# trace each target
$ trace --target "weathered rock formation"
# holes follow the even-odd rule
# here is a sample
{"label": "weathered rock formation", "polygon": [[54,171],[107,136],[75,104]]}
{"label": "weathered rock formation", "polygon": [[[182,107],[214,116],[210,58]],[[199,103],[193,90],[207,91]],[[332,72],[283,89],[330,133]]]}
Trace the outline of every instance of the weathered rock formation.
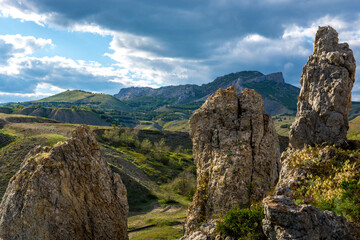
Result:
{"label": "weathered rock formation", "polygon": [[309,57],[308,61],[304,67],[300,82],[302,87],[298,98],[297,115],[295,122],[292,124],[290,132],[290,145],[295,148],[300,148],[307,144],[311,145],[324,143],[339,144],[343,144],[346,139],[346,135],[348,128],[348,115],[351,105],[351,91],[355,78],[355,60],[352,52],[347,43],[338,43],[338,33],[331,26],[319,27],[315,39],[313,55]]}
{"label": "weathered rock formation", "polygon": [[338,44],[338,34],[332,27],[319,27],[315,40],[313,55],[309,59],[303,70],[301,81],[302,88],[298,100],[298,111],[296,120],[291,127],[290,136],[290,148],[282,153],[280,178],[275,189],[275,196],[269,196],[263,200],[265,216],[263,223],[263,229],[266,235],[272,240],[278,240],[295,239],[299,240],[326,239],[333,240],[348,239],[360,239],[360,228],[356,225],[349,222],[343,217],[337,216],[331,211],[322,211],[310,205],[296,205],[293,200],[295,192],[305,180],[310,182],[313,171],[310,175],[299,165],[292,164],[299,158],[310,163],[314,159],[320,159],[323,164],[333,158],[335,153],[322,148],[321,155],[315,156],[306,151],[305,144],[311,145],[327,143],[340,145],[345,142],[348,128],[348,115],[351,104],[351,90],[354,82],[355,72],[355,61],[351,50],[346,43]]}
{"label": "weathered rock formation", "polygon": [[43,148],[38,146],[29,153],[22,164],[20,169],[10,181],[0,206],[0,238],[5,239],[107,239],[127,239],[127,221],[128,207],[125,188],[118,174],[113,174],[104,159],[100,157],[100,148],[94,134],[85,126],[79,126],[73,131],[72,138],[55,146]]}
{"label": "weathered rock formation", "polygon": [[332,211],[322,211],[310,205],[297,205],[289,198],[285,196],[271,196],[264,199],[264,209],[266,217],[263,221],[263,228],[266,235],[272,240],[283,240],[287,239],[306,240],[332,239],[341,240],[355,240],[360,239],[360,228],[354,224],[347,221],[343,216],[336,216]]}
{"label": "weathered rock formation", "polygon": [[279,166],[279,141],[271,117],[264,113],[264,106],[261,96],[253,90],[245,89],[238,97],[236,87],[231,87],[225,90],[220,89],[210,97],[206,101],[201,108],[196,111],[190,119],[190,134],[193,141],[193,149],[194,159],[197,169],[197,189],[192,204],[189,209],[185,227],[185,235],[200,230],[201,223],[207,223],[235,206],[243,206],[252,201],[259,201],[273,187],[278,176]]}

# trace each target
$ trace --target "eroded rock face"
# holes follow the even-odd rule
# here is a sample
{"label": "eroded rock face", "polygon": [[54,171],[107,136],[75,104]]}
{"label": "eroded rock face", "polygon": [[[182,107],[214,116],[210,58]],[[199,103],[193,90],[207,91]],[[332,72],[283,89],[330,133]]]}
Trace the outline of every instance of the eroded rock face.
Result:
{"label": "eroded rock face", "polygon": [[197,189],[192,204],[189,209],[185,227],[186,235],[199,230],[201,223],[206,223],[236,206],[240,207],[252,201],[261,200],[268,191],[273,187],[278,176],[279,166],[279,141],[271,117],[264,113],[264,106],[261,96],[253,90],[245,89],[238,97],[236,87],[231,87],[225,90],[220,89],[207,100],[200,109],[196,111],[190,119],[190,133],[193,143],[194,160],[197,168]]}
{"label": "eroded rock face", "polygon": [[324,211],[309,205],[296,205],[293,200],[301,187],[304,181],[310,181],[314,173],[298,164],[294,164],[297,158],[304,162],[308,161],[312,162],[320,158],[323,164],[333,159],[336,154],[333,150],[329,150],[325,147],[321,149],[318,156],[312,155],[311,151],[306,152],[307,148],[303,148],[305,144],[314,145],[324,143],[342,145],[345,141],[348,128],[348,115],[351,104],[351,91],[355,78],[355,61],[352,52],[346,43],[338,44],[338,34],[332,27],[320,27],[315,37],[314,52],[304,67],[300,82],[302,86],[298,102],[298,110],[297,117],[290,130],[290,148],[283,152],[281,158],[282,167],[279,180],[275,189],[275,196],[269,196],[263,200],[265,217],[263,221],[263,229],[266,235],[272,240],[285,240],[289,239],[306,240],[328,239],[332,240],[349,239],[360,239],[360,228],[343,217],[337,216],[332,212]]}
{"label": "eroded rock face", "polygon": [[310,205],[297,205],[289,198],[285,196],[271,196],[263,199],[264,206],[265,218],[263,221],[263,229],[267,236],[272,240],[286,240],[290,239],[303,240],[316,240],[321,239],[336,240],[340,240],[344,239],[349,240],[353,240],[360,239],[360,229],[355,225],[349,222],[343,216],[336,216],[332,211],[322,211]]}
{"label": "eroded rock face", "polygon": [[105,160],[100,157],[100,148],[94,134],[85,126],[79,126],[74,131],[71,139],[51,147],[43,148],[39,146],[30,152],[22,164],[20,169],[10,181],[0,207],[0,238],[7,239],[113,239],[127,239],[127,221],[128,207],[125,188],[118,174],[112,173]]}
{"label": "eroded rock face", "polygon": [[351,91],[355,78],[355,60],[352,52],[347,43],[338,43],[338,33],[331,26],[319,27],[315,39],[313,55],[310,56],[307,63],[303,68],[303,72],[300,81],[302,87],[298,98],[297,113],[297,117],[291,127],[290,134],[290,146],[297,148],[301,148],[306,144],[312,145],[324,143],[337,144],[342,145],[346,139],[346,135],[348,128],[348,115],[351,105]]}

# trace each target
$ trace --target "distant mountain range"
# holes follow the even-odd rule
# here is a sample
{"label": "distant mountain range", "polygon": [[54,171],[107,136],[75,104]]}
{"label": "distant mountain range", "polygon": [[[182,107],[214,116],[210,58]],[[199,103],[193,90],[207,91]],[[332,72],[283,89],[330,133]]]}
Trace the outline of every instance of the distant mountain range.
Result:
{"label": "distant mountain range", "polygon": [[[141,129],[153,129],[175,131],[188,131],[187,121],[194,111],[199,108],[206,99],[220,88],[224,89],[230,86],[235,86],[239,93],[245,88],[254,89],[263,96],[265,111],[273,116],[282,114],[295,115],[297,99],[300,89],[285,82],[281,72],[265,75],[257,71],[243,71],[241,72],[233,73],[220,77],[209,83],[201,85],[191,85],[167,86],[156,89],[145,87],[133,87],[121,89],[119,93],[114,96],[106,94],[92,93],[79,90],[69,90],[40,100],[20,103],[9,103],[0,108],[0,113],[28,115],[49,118],[70,123],[97,125],[119,125]],[[360,103],[353,101],[349,116],[350,120],[360,115]]]}
{"label": "distant mountain range", "polygon": [[168,104],[170,103],[175,105],[192,103],[195,102],[203,102],[219,88],[227,88],[230,86],[235,86],[238,90],[239,93],[246,88],[254,89],[263,96],[265,111],[271,115],[286,114],[295,114],[296,112],[297,97],[300,91],[300,89],[292,85],[285,83],[283,76],[281,72],[265,75],[257,71],[243,71],[241,72],[233,73],[217,78],[212,82],[200,86],[198,85],[191,85],[167,86],[156,89],[147,87],[138,87],[122,88],[118,94],[113,95],[124,102],[136,102],[140,104],[151,99],[156,99]]}

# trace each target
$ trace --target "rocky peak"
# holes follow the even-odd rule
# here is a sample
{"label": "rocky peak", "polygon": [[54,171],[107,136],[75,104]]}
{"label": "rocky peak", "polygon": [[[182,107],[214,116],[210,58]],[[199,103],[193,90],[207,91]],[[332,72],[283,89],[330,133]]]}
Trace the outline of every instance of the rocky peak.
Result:
{"label": "rocky peak", "polygon": [[271,117],[264,113],[264,106],[261,96],[253,90],[246,89],[238,96],[236,87],[230,87],[226,90],[220,89],[208,98],[201,108],[196,111],[190,119],[190,133],[193,143],[194,160],[197,168],[197,190],[189,210],[185,226],[186,235],[198,231],[201,223],[211,223],[215,216],[222,215],[232,208],[242,206],[251,202],[261,200],[269,189],[274,186],[278,176],[279,164],[279,143]]}
{"label": "rocky peak", "polygon": [[331,26],[319,27],[315,40],[313,55],[309,57],[308,61],[304,67],[300,82],[302,86],[298,99],[297,112],[297,116],[291,127],[290,134],[290,145],[295,148],[301,148],[306,144],[311,145],[324,143],[337,144],[344,144],[348,128],[348,115],[351,105],[351,92],[355,79],[355,60],[352,51],[346,43],[338,44],[338,33]]}
{"label": "rocky peak", "polygon": [[100,148],[95,136],[87,126],[79,126],[73,132],[71,138],[52,147],[37,147],[28,154],[17,173],[11,179],[0,206],[0,238],[7,239],[127,239],[127,221],[128,207],[125,188],[119,175],[112,173],[106,161],[100,157]]}
{"label": "rocky peak", "polygon": [[276,73],[272,73],[267,75],[259,76],[259,77],[246,80],[243,81],[243,83],[258,82],[264,82],[264,81],[280,83],[281,84],[285,84],[285,83],[282,72],[278,72]]}

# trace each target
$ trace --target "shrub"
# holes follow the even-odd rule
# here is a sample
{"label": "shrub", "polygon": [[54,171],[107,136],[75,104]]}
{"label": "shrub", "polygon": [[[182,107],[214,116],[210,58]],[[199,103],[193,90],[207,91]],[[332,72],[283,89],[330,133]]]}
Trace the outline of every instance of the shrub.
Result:
{"label": "shrub", "polygon": [[228,236],[231,236],[237,239],[247,239],[258,240],[267,239],[265,235],[262,230],[262,219],[264,218],[263,207],[259,204],[254,204],[249,208],[245,208],[241,209],[237,207],[230,210],[217,225],[216,231],[220,233],[224,234]]}
{"label": "shrub", "polygon": [[159,142],[154,143],[155,150],[158,151],[168,152],[170,151],[170,147],[166,145],[165,140],[163,137]]}
{"label": "shrub", "polygon": [[292,196],[296,203],[301,203],[310,204],[322,210],[329,210],[345,217],[349,220],[360,224],[360,186],[359,182],[360,166],[360,151],[357,149],[353,150],[340,148],[335,146],[321,146],[309,147],[309,146],[301,150],[298,150],[291,155],[290,167],[301,169],[304,174],[294,189]]}
{"label": "shrub", "polygon": [[183,171],[185,172],[181,172],[170,184],[171,189],[176,192],[176,193],[186,197],[189,199],[192,199],[193,194],[195,193],[196,185],[196,180],[194,175],[187,171]]}
{"label": "shrub", "polygon": [[354,222],[360,222],[360,185],[357,180],[345,181],[341,182],[340,186],[343,191],[343,192],[340,198],[335,200],[334,209],[335,212],[344,216],[350,220]]}
{"label": "shrub", "polygon": [[146,153],[150,152],[153,146],[150,140],[148,139],[144,139],[141,143],[140,147],[141,151],[141,152]]}

